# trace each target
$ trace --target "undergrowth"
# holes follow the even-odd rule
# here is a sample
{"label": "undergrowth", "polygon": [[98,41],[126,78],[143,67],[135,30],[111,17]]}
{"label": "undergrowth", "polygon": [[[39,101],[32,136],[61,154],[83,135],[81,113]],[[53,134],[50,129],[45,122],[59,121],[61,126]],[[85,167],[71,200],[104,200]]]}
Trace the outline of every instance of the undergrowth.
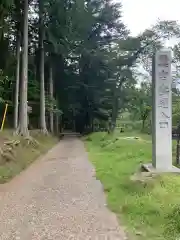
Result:
{"label": "undergrowth", "polygon": [[176,240],[180,239],[180,176],[173,174],[167,174],[159,176],[154,176],[143,179],[143,181],[136,180],[132,180],[132,176],[137,173],[142,163],[151,162],[152,155],[151,152],[151,140],[149,135],[133,133],[121,134],[109,135],[105,133],[94,133],[85,139],[90,158],[96,168],[97,178],[101,180],[105,190],[109,207],[116,213],[120,220],[126,227],[131,239],[144,240]]}
{"label": "undergrowth", "polygon": [[45,153],[51,148],[59,141],[56,137],[49,135],[40,134],[40,133],[36,131],[32,131],[31,134],[31,140],[27,139],[24,139],[23,137],[12,135],[14,134],[10,131],[5,131],[0,133],[0,183],[5,183],[21,172],[23,170],[28,167],[31,163],[41,155]]}

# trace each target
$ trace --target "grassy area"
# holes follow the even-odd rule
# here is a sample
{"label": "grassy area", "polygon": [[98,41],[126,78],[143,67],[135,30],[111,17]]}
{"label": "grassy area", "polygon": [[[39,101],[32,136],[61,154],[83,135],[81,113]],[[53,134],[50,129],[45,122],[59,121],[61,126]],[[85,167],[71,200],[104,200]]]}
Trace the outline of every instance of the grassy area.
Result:
{"label": "grassy area", "polygon": [[23,170],[28,167],[31,163],[41,155],[45,153],[55,145],[58,141],[59,140],[55,137],[50,135],[46,136],[43,135],[35,131],[31,131],[31,136],[39,143],[37,144],[29,144],[27,140],[22,139],[22,138],[17,136],[13,136],[12,132],[8,131],[3,131],[5,132],[0,133],[0,145],[1,149],[4,147],[3,144],[8,141],[14,141],[18,143],[18,144],[13,146],[11,151],[8,151],[5,156],[0,155],[0,183],[4,183],[8,181],[18,174]]}
{"label": "grassy area", "polygon": [[126,134],[117,136],[109,136],[105,133],[94,133],[86,138],[86,143],[90,158],[95,166],[97,174],[97,178],[101,180],[107,195],[107,199],[110,209],[116,213],[122,223],[126,226],[130,236],[130,239],[143,240],[163,240],[167,239],[172,240],[176,240],[180,239],[180,176],[173,174],[168,174],[160,176],[156,176],[139,180],[133,180],[132,177],[139,167],[142,162],[150,162],[152,157],[151,150],[151,140],[149,135],[128,133],[129,136],[137,136],[141,139],[125,139]]}

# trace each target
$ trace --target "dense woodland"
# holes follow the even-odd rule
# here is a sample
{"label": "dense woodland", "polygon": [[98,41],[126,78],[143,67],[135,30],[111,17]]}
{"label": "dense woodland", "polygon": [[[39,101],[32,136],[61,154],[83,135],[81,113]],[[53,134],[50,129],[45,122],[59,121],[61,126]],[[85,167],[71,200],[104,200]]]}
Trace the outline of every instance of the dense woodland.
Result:
{"label": "dense woodland", "polygon": [[[142,127],[145,128],[147,119],[150,118],[151,108],[151,59],[155,50],[163,47],[167,39],[180,37],[180,26],[174,21],[160,21],[150,29],[146,30],[136,37],[132,37],[122,20],[122,7],[120,3],[114,3],[108,0],[0,0],[0,85],[1,117],[3,114],[5,102],[9,104],[6,123],[22,136],[28,136],[30,128],[39,128],[43,133],[58,132],[61,127],[81,132],[92,131],[98,125],[106,126],[112,132],[116,124],[117,117],[128,111],[132,120],[142,120]],[[174,79],[178,78],[180,63],[180,45],[177,40],[177,45],[172,49],[174,53],[173,64],[175,70],[173,75]],[[173,103],[174,125],[180,117],[179,91],[174,87],[173,92]],[[28,106],[32,106],[32,112],[28,115]]]}

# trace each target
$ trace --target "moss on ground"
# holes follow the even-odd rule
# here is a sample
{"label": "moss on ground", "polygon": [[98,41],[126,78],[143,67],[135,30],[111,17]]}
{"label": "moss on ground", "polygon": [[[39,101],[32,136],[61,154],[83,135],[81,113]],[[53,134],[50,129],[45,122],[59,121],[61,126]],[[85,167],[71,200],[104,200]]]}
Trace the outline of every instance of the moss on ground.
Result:
{"label": "moss on ground", "polygon": [[34,141],[30,142],[18,136],[14,136],[12,132],[10,131],[4,131],[0,133],[0,146],[1,150],[0,157],[0,183],[6,183],[19,173],[26,168],[41,155],[45,154],[48,150],[52,148],[58,141],[58,138],[55,137],[51,135],[44,135],[37,131],[31,131],[31,136],[33,140]]}

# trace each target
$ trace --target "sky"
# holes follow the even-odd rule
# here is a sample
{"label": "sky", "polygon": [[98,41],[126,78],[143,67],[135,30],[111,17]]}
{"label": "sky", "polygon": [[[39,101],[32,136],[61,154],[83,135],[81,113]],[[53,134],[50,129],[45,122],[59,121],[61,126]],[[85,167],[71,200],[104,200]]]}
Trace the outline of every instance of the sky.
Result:
{"label": "sky", "polygon": [[[127,26],[130,31],[131,31],[131,35],[135,36],[141,33],[146,29],[157,23],[158,20],[175,20],[179,22],[180,24],[180,0],[112,0],[115,2],[120,2],[122,5],[122,13],[124,22]],[[172,46],[177,43],[177,39],[170,40],[165,42],[165,46],[168,47]]]}
{"label": "sky", "polygon": [[168,1],[162,0],[116,0],[116,2],[121,2],[123,6],[123,18],[125,23],[131,31],[132,35],[136,35],[155,24],[156,23],[158,19],[163,20],[176,20],[180,22],[180,0],[166,0]]}

